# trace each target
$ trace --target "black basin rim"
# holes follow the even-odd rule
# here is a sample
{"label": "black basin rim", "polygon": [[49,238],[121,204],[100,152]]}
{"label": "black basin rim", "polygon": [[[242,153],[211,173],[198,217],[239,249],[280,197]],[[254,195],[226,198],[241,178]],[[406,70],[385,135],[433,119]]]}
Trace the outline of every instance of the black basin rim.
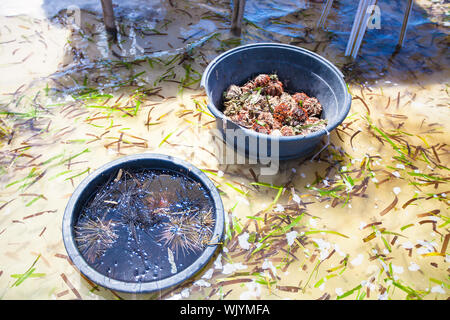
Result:
{"label": "black basin rim", "polygon": [[203,268],[210,260],[213,256],[219,244],[209,245],[192,264],[182,271],[163,279],[149,282],[128,282],[112,279],[98,272],[86,262],[76,245],[73,235],[73,230],[72,217],[77,201],[87,186],[100,176],[104,171],[128,162],[150,159],[154,159],[173,164],[176,166],[192,172],[196,179],[202,183],[209,194],[214,203],[216,215],[216,222],[213,234],[213,239],[217,239],[217,244],[223,238],[224,230],[224,207],[218,191],[210,179],[201,170],[182,160],[174,157],[155,153],[142,153],[123,157],[107,163],[97,169],[82,181],[77,187],[69,200],[64,213],[62,224],[63,241],[67,252],[71,260],[81,273],[89,279],[103,287],[122,292],[129,293],[147,293],[165,289],[176,285],[189,279]]}

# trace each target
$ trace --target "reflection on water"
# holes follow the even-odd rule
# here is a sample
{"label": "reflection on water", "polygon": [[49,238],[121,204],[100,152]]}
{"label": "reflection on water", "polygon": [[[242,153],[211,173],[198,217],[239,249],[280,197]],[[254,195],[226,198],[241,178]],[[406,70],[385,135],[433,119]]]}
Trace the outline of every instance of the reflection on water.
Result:
{"label": "reflection on water", "polygon": [[[449,103],[448,82],[448,5],[426,0],[415,1],[404,49],[395,50],[403,17],[402,3],[380,0],[381,29],[368,30],[356,61],[343,56],[357,4],[354,0],[335,1],[323,30],[314,29],[324,4],[319,1],[248,1],[242,37],[237,39],[230,34],[230,1],[124,1],[115,3],[116,21],[119,30],[118,43],[109,44],[101,20],[99,1],[79,1],[80,23],[76,23],[66,1],[28,1],[26,8],[19,9],[21,2],[3,1],[0,19],[0,68],[5,76],[1,78],[1,150],[0,257],[0,297],[59,299],[79,297],[89,299],[118,297],[116,293],[97,287],[79,274],[68,261],[62,242],[60,224],[66,202],[77,184],[94,168],[123,155],[144,152],[164,153],[184,158],[205,171],[220,190],[227,214],[227,235],[223,248],[205,270],[184,286],[140,298],[187,298],[356,299],[445,299],[448,295],[446,272],[448,265],[448,135]],[[242,44],[262,41],[289,43],[315,51],[334,62],[345,74],[353,98],[352,109],[344,123],[331,133],[330,144],[315,161],[299,159],[282,162],[279,175],[270,177],[259,176],[259,166],[244,165],[222,166],[214,156],[215,145],[209,132],[215,125],[199,83],[203,69],[219,53]],[[17,284],[33,263],[34,271]]]}

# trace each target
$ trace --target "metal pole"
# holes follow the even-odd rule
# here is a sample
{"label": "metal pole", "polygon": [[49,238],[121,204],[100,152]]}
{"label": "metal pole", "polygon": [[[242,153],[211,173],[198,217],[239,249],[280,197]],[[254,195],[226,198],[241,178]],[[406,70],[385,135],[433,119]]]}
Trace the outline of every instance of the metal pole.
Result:
{"label": "metal pole", "polygon": [[113,7],[112,0],[101,0],[101,2],[103,13],[104,25],[105,23],[105,28],[108,33],[114,40],[117,39],[117,30],[115,25],[115,21]]}
{"label": "metal pole", "polygon": [[375,5],[377,0],[360,0],[358,8],[354,22],[350,36],[345,53],[346,56],[351,56],[355,59],[357,55],[367,28],[368,23],[371,13],[368,9]]}
{"label": "metal pole", "polygon": [[362,13],[365,7],[365,0],[360,0],[352,28],[345,52],[345,56],[350,56],[353,50],[354,46],[355,38],[357,35],[360,29],[361,25]]}

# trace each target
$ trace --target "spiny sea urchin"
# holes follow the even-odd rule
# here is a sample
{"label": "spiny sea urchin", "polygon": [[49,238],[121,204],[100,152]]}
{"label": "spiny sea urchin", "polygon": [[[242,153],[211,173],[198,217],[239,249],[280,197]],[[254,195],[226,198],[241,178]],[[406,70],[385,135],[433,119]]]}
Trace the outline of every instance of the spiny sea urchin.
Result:
{"label": "spiny sea urchin", "polygon": [[88,218],[78,224],[75,228],[76,236],[76,240],[78,243],[79,248],[91,263],[95,261],[99,257],[109,248],[114,244],[118,237],[118,236],[114,229],[115,223],[111,220],[106,220],[104,221],[97,217],[97,219]]}

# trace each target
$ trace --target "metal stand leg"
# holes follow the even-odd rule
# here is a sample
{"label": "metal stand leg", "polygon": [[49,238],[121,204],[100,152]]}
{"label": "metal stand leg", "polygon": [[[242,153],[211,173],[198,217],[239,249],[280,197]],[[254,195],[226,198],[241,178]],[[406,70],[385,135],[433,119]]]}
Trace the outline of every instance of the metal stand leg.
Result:
{"label": "metal stand leg", "polygon": [[408,23],[412,10],[413,4],[413,0],[409,0],[407,6],[403,21],[403,22],[400,35],[398,44],[397,45],[397,49],[403,47],[406,32]]}
{"label": "metal stand leg", "polygon": [[114,12],[113,9],[112,0],[101,0],[101,2],[103,13],[105,28],[109,35],[115,40],[117,39],[117,30],[115,24]]}
{"label": "metal stand leg", "polygon": [[238,36],[241,34],[242,24],[243,17],[245,8],[245,0],[233,0],[233,6],[232,21],[231,30],[234,34]]}
{"label": "metal stand leg", "polygon": [[318,22],[317,27],[318,28],[323,28],[325,24],[325,22],[330,12],[334,0],[327,0],[324,6],[324,8]]}
{"label": "metal stand leg", "polygon": [[356,58],[366,30],[369,18],[370,18],[371,12],[368,11],[368,8],[373,6],[377,0],[360,0],[358,8],[349,39],[345,53],[346,56],[351,56],[354,58]]}

